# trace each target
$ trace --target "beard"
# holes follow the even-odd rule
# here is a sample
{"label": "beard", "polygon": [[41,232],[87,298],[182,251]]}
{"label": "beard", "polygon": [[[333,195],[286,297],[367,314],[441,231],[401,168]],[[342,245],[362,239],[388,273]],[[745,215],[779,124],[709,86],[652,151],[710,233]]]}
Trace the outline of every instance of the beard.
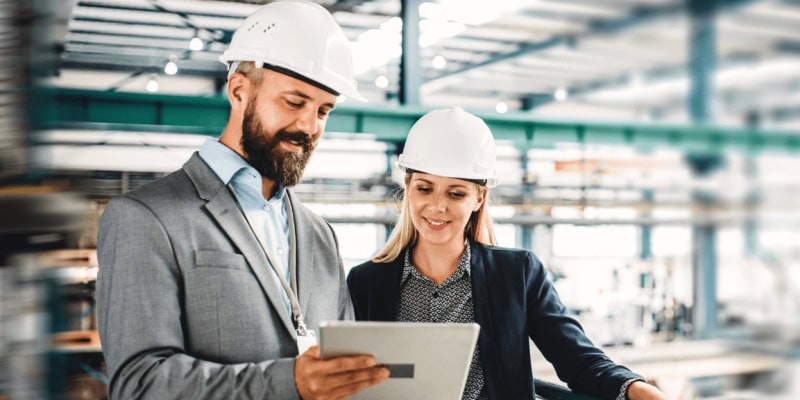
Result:
{"label": "beard", "polygon": [[[285,187],[294,186],[301,180],[304,170],[317,144],[308,133],[300,132],[289,132],[281,130],[268,137],[254,111],[255,97],[248,104],[243,118],[241,144],[247,161],[263,176]],[[281,151],[278,147],[281,141],[291,141],[304,149],[298,153],[287,151]]]}

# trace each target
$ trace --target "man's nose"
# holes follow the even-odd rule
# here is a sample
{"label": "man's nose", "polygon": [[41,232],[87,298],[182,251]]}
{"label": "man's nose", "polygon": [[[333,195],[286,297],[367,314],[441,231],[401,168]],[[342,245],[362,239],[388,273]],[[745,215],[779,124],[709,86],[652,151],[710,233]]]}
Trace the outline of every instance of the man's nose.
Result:
{"label": "man's nose", "polygon": [[311,136],[317,135],[319,130],[319,122],[317,118],[317,114],[312,111],[305,111],[300,114],[295,122],[295,124],[297,131],[303,132]]}

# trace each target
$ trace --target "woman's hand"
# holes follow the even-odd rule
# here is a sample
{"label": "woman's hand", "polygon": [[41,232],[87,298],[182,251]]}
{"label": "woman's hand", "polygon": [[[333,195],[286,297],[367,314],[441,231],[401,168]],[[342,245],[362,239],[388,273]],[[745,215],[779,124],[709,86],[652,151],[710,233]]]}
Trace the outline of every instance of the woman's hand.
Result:
{"label": "woman's hand", "polygon": [[656,387],[641,381],[637,381],[632,384],[628,387],[627,394],[627,398],[630,400],[667,400],[668,398],[658,389]]}

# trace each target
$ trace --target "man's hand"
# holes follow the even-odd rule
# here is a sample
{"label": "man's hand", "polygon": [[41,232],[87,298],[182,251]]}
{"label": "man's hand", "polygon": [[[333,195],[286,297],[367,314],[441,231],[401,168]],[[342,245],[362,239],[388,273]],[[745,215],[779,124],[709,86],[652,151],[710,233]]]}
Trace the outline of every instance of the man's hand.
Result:
{"label": "man's hand", "polygon": [[366,388],[385,381],[389,376],[389,369],[382,367],[377,367],[375,358],[371,356],[348,356],[338,357],[321,361],[319,347],[314,345],[296,359],[294,368],[295,376],[295,383],[299,394],[304,400],[319,399],[341,399],[346,398]]}
{"label": "man's hand", "polygon": [[656,387],[641,381],[637,381],[632,384],[628,387],[627,395],[628,399],[633,400],[667,400],[667,397],[658,389]]}

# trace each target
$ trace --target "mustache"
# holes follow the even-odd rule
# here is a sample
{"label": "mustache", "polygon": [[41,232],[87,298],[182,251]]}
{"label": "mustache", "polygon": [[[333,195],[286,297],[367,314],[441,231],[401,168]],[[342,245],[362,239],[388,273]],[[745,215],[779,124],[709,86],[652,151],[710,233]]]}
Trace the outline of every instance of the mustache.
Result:
{"label": "mustache", "polygon": [[311,135],[307,134],[303,132],[293,132],[279,131],[275,136],[275,140],[280,141],[295,141],[301,144],[306,148],[312,146],[313,144]]}

